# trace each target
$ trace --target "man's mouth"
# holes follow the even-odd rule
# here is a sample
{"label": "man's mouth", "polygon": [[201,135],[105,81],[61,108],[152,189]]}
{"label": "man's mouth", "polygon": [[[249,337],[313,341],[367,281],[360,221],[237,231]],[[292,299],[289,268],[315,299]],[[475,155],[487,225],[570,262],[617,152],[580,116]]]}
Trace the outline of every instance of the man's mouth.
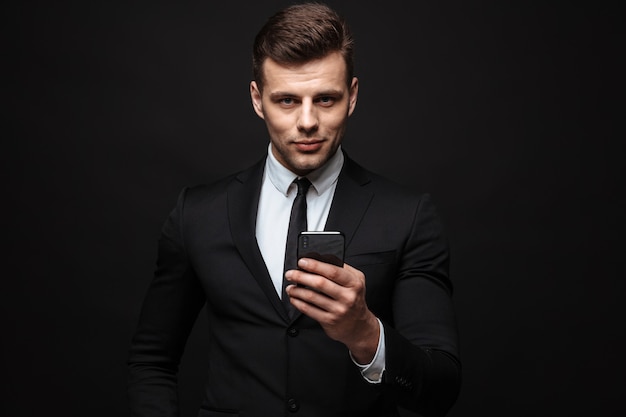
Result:
{"label": "man's mouth", "polygon": [[299,151],[306,152],[313,152],[319,150],[322,146],[324,141],[322,140],[301,140],[303,141],[298,141],[294,142],[294,144]]}

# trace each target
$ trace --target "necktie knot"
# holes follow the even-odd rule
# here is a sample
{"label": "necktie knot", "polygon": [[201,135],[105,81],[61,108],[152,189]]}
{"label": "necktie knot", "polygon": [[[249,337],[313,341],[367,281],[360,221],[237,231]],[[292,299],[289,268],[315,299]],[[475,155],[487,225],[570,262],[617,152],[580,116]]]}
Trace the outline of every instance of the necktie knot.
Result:
{"label": "necktie knot", "polygon": [[310,186],[312,185],[310,181],[307,177],[302,177],[294,180],[297,186],[297,195],[306,195]]}

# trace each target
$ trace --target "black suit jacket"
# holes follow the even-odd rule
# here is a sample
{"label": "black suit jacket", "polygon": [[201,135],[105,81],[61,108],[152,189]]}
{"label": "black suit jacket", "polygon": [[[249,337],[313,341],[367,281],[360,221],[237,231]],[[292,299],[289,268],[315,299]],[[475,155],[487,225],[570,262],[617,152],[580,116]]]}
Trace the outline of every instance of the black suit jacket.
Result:
{"label": "black suit jacket", "polygon": [[132,416],[177,416],[177,369],[189,333],[201,308],[206,302],[209,327],[209,366],[201,417],[232,416],[260,417],[290,415],[302,417],[357,416],[396,416],[399,407],[426,415],[444,415],[457,398],[460,376],[456,330],[451,298],[452,287],[448,277],[448,247],[433,205],[427,195],[416,195],[364,169],[347,157],[338,182],[326,226],[326,230],[342,230],[346,237],[346,262],[365,273],[368,306],[385,325],[386,367],[382,384],[371,384],[363,379],[344,345],[327,337],[317,322],[300,314],[290,321],[276,292],[255,239],[255,222],[264,162],[214,184],[185,189],[163,227],[155,276],[144,301],[137,331],[131,343],[129,393]]}

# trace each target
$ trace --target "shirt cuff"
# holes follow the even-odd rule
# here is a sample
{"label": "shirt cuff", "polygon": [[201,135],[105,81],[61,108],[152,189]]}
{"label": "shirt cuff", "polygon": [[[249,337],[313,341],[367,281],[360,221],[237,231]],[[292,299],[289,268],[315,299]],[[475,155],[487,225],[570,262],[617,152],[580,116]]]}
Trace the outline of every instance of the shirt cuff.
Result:
{"label": "shirt cuff", "polygon": [[382,376],[385,369],[385,348],[384,327],[381,321],[377,318],[379,325],[379,338],[377,350],[373,359],[369,364],[363,365],[357,363],[350,352],[350,356],[354,364],[360,368],[360,372],[364,379],[370,383],[382,383]]}

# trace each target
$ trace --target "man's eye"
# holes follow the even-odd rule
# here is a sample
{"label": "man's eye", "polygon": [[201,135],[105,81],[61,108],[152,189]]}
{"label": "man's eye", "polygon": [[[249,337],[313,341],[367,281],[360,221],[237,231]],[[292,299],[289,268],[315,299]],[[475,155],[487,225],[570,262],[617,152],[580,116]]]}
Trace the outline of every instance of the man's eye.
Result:
{"label": "man's eye", "polygon": [[291,98],[282,98],[281,100],[280,98],[280,103],[284,105],[290,105],[294,104],[294,100]]}
{"label": "man's eye", "polygon": [[334,102],[335,101],[333,97],[327,96],[325,97],[320,97],[318,100],[319,103],[323,105],[332,105]]}

